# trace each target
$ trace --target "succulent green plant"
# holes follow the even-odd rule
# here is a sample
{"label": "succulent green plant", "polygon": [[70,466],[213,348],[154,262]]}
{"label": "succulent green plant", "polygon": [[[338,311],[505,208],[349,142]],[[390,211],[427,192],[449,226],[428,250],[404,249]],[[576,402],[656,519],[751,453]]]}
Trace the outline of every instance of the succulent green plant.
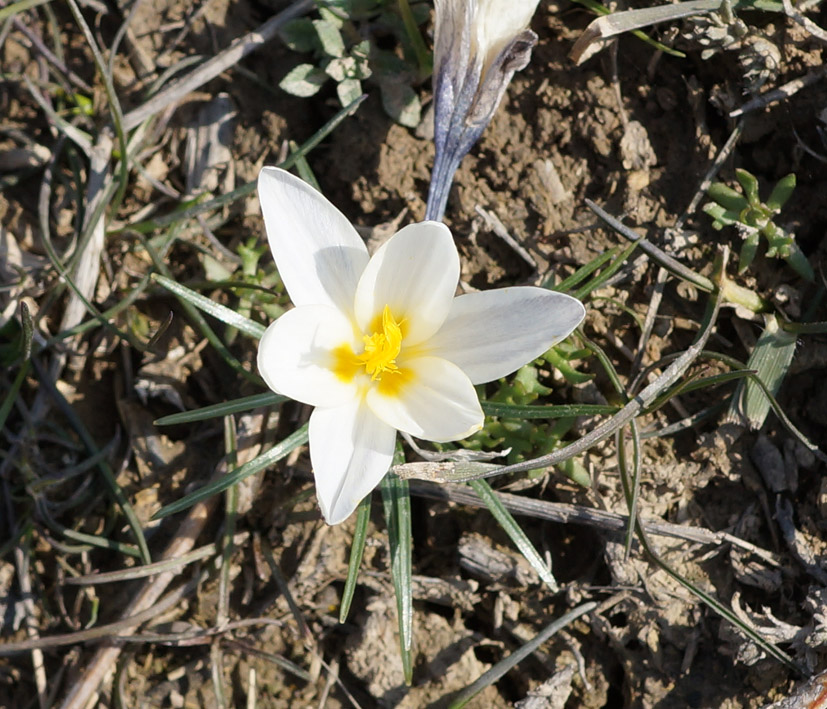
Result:
{"label": "succulent green plant", "polygon": [[719,230],[727,226],[735,226],[744,240],[739,256],[739,273],[743,273],[751,264],[757,252],[761,236],[765,237],[767,244],[766,257],[784,259],[803,279],[814,281],[814,272],[809,262],[796,242],[794,234],[776,224],[774,220],[791,196],[796,184],[795,174],[789,174],[778,181],[766,202],[760,200],[758,179],[745,169],[736,169],[736,178],[742,191],[736,190],[720,182],[713,183],[706,193],[713,201],[704,205],[703,211],[713,218],[713,228]]}
{"label": "succulent green plant", "polygon": [[[347,106],[363,94],[363,82],[367,80],[379,86],[383,107],[387,114],[402,125],[414,127],[419,123],[421,112],[419,97],[412,85],[422,72],[416,68],[421,52],[417,46],[422,43],[417,26],[428,18],[428,11],[424,4],[406,7],[408,13],[401,17],[395,3],[384,0],[338,0],[318,9],[318,19],[299,18],[286,23],[280,33],[287,46],[297,52],[310,53],[313,61],[297,65],[279,83],[280,88],[290,94],[301,97],[312,97],[331,79],[336,82],[336,92],[342,106]],[[375,34],[389,34],[396,37],[405,59],[391,51],[379,48],[374,40]]]}

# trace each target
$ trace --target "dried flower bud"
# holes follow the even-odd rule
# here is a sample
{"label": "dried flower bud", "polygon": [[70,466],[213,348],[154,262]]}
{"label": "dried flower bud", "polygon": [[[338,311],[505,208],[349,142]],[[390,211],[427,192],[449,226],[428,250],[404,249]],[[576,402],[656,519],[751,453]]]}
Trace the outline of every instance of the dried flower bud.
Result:
{"label": "dried flower bud", "polygon": [[469,151],[491,119],[513,74],[527,65],[538,36],[527,28],[539,0],[435,0],[436,13],[434,62],[435,138],[436,153],[426,218],[440,220],[443,216],[452,179],[461,159]]}

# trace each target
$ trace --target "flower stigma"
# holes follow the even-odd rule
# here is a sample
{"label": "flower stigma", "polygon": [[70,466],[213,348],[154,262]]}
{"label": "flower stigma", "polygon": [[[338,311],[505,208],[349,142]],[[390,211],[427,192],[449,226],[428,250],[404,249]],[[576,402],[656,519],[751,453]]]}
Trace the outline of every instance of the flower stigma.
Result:
{"label": "flower stigma", "polygon": [[[391,312],[390,307],[386,304],[382,313],[374,318],[373,334],[363,336],[364,350],[361,354],[355,354],[350,345],[344,344],[333,351],[332,369],[342,381],[351,381],[358,373],[363,372],[370,376],[371,381],[377,382],[382,390],[388,393],[396,392],[403,383],[409,379],[397,365],[396,360],[402,348],[404,319],[397,321]],[[395,374],[393,383],[387,378],[383,379],[384,374]]]}
{"label": "flower stigma", "polygon": [[395,361],[401,349],[402,339],[402,331],[400,325],[394,318],[388,305],[385,305],[382,315],[382,330],[371,335],[363,337],[365,348],[364,352],[356,357],[359,363],[365,365],[365,370],[374,381],[379,380],[385,372],[395,373],[399,371]]}

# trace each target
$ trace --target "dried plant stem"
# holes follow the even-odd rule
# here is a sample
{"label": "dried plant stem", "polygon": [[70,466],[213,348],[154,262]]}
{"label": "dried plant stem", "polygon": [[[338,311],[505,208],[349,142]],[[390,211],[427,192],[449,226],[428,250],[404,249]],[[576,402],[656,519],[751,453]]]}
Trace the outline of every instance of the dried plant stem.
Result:
{"label": "dried plant stem", "polygon": [[15,29],[23,34],[37,51],[41,53],[46,59],[50,63],[54,66],[71,81],[85,91],[89,93],[93,93],[93,88],[73,71],[50,50],[39,36],[17,17],[13,17],[12,22]]}
{"label": "dried plant stem", "polygon": [[186,76],[180,79],[142,105],[127,113],[124,119],[124,129],[128,131],[167,107],[179,101],[187,94],[215,78],[274,37],[279,29],[288,21],[306,13],[316,5],[312,0],[298,0],[253,31],[235,41],[225,50],[203,64]]}
{"label": "dried plant stem", "polygon": [[729,116],[733,118],[741,116],[747,113],[764,107],[775,102],[790,98],[802,89],[813,84],[827,76],[827,68],[822,67],[767,92],[748,101],[739,108],[730,112]]}
{"label": "dried plant stem", "polygon": [[786,15],[794,21],[803,27],[811,34],[822,42],[827,44],[827,32],[814,22],[805,16],[792,4],[791,0],[782,0],[783,7]]}
{"label": "dried plant stem", "polygon": [[[91,661],[83,671],[79,679],[71,689],[61,705],[61,709],[84,709],[121,654],[122,649],[121,645],[108,645],[99,648]],[[179,528],[175,537],[163,555],[163,559],[174,559],[191,551],[197,538],[201,533],[218,501],[217,496],[194,505]],[[154,605],[172,581],[177,577],[178,571],[165,571],[144,584],[125,609],[122,617],[129,622],[126,627],[122,629],[121,634],[130,634],[139,624],[147,619],[139,615]],[[136,622],[133,616],[143,619]]]}
{"label": "dried plant stem", "polygon": [[[60,709],[83,709],[116,662],[121,652],[121,647],[116,645],[100,648],[62,704]],[[162,560],[178,559],[190,552],[218,502],[219,496],[213,496],[193,505],[164,554]],[[178,569],[172,569],[161,573],[143,586],[133,599],[124,612],[123,617],[135,616],[154,604],[166,588],[178,575]],[[261,447],[253,430],[240,437],[238,442],[239,462],[243,463],[254,459]],[[225,459],[217,466],[213,480],[227,474],[229,462]],[[125,634],[132,634],[138,624],[130,624]]]}
{"label": "dried plant stem", "polygon": [[735,127],[725,143],[721,148],[703,178],[687,208],[679,217],[676,221],[674,229],[678,230],[682,229],[683,225],[687,218],[695,213],[701,201],[724,163],[729,157],[739,140],[743,131],[745,123],[744,119],[738,121]]}
{"label": "dried plant stem", "polygon": [[[27,634],[31,640],[38,640],[38,630],[35,618],[37,614],[33,596],[32,587],[29,574],[29,559],[27,551],[17,545],[14,551],[15,562],[20,590],[26,614],[25,619]],[[43,653],[39,648],[33,648],[31,652],[35,681],[37,689],[39,705],[41,709],[47,709],[47,684]]]}
{"label": "dried plant stem", "polygon": [[0,656],[12,655],[22,652],[80,644],[85,642],[136,637],[143,640],[143,636],[134,636],[134,630],[138,625],[154,619],[173,608],[182,599],[197,589],[198,585],[205,580],[201,575],[174,590],[144,610],[111,623],[61,635],[42,637],[21,642],[0,644]]}
{"label": "dried plant stem", "polygon": [[[566,503],[553,502],[497,491],[497,496],[506,508],[514,514],[565,524],[579,524],[616,532],[625,531],[629,517],[625,514]],[[647,534],[680,539],[696,544],[706,544],[718,546],[728,544],[750,552],[775,568],[781,567],[780,556],[726,532],[717,532],[701,527],[694,527],[638,517],[638,521]],[[485,503],[473,490],[463,485],[439,484],[422,481],[410,481],[411,494],[435,500],[447,501],[474,507],[484,507]]]}

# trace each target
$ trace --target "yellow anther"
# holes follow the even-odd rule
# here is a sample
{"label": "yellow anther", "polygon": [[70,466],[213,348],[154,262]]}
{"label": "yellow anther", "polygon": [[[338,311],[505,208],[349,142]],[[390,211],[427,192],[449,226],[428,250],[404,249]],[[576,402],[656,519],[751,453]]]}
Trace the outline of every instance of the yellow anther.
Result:
{"label": "yellow anther", "polygon": [[401,350],[402,338],[402,333],[400,325],[394,318],[387,304],[382,312],[382,330],[371,335],[363,338],[365,347],[364,352],[356,357],[359,363],[364,365],[366,371],[373,380],[377,380],[386,372],[399,372],[395,360]]}

